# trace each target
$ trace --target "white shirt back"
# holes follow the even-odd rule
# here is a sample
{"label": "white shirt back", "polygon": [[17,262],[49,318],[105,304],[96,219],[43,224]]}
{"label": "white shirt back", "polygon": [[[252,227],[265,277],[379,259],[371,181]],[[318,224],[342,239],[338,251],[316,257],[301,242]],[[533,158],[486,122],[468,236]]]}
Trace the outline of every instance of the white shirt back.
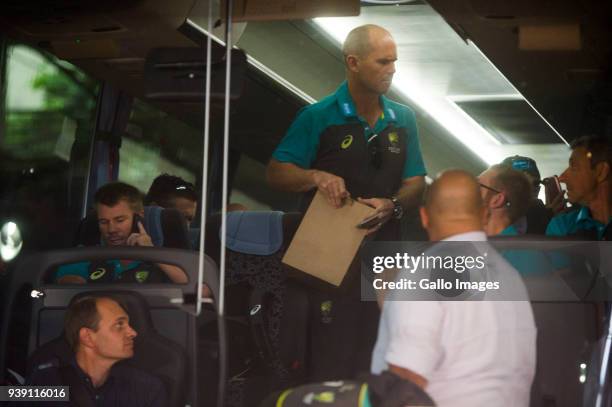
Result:
{"label": "white shirt back", "polygon": [[[387,369],[389,363],[415,372],[428,380],[426,390],[438,406],[469,407],[498,405],[528,407],[536,360],[536,330],[530,302],[524,301],[385,301],[383,308],[377,341],[372,358],[372,373],[379,373]],[[522,285],[519,275],[500,255],[493,251],[497,270],[503,274],[506,282]],[[466,234],[451,240],[484,240],[484,235]],[[523,285],[522,290],[525,300],[527,296]]]}

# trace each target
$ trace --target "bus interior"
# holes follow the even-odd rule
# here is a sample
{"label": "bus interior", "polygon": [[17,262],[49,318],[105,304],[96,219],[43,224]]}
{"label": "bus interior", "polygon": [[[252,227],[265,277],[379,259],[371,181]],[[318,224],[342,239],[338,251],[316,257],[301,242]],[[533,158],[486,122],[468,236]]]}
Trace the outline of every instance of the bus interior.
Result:
{"label": "bus interior", "polygon": [[[266,183],[266,164],[299,110],[333,92],[345,76],[341,44],[349,30],[361,24],[375,23],[388,29],[397,41],[398,59],[390,98],[410,106],[416,113],[421,147],[429,178],[447,168],[461,168],[475,174],[513,154],[534,158],[543,177],[561,173],[567,166],[570,142],[581,134],[612,133],[611,34],[612,3],[604,1],[374,0],[293,1],[139,0],[97,2],[86,0],[8,0],[0,6],[0,221],[0,239],[0,384],[22,384],[38,348],[61,335],[61,321],[70,300],[93,287],[54,284],[46,274],[58,264],[117,255],[114,248],[76,248],[96,190],[109,181],[124,181],[146,192],[155,177],[164,172],[182,177],[204,193],[190,232],[199,243],[191,250],[164,248],[154,251],[121,248],[120,254],[144,260],[166,260],[181,267],[189,277],[188,285],[156,284],[133,286],[96,285],[95,290],[118,292],[125,297],[142,337],[142,350],[135,363],[163,377],[173,406],[252,406],[280,387],[261,365],[266,356],[248,312],[264,301],[239,285],[229,283],[224,269],[244,259],[225,252],[219,232],[227,203],[239,203],[250,211],[283,212],[284,249],[300,221],[298,195],[274,190]],[[595,357],[594,349],[610,340],[608,302],[585,297],[579,301],[532,303],[538,329],[538,366],[531,397],[531,407],[602,406],[611,404],[609,353]],[[309,373],[308,338],[295,331],[290,351],[301,352],[296,374],[282,385],[297,385],[323,376]],[[198,61],[196,76],[178,77],[159,65]],[[416,212],[406,217],[402,226],[405,240],[421,240]],[[201,298],[198,288],[203,281],[212,289],[214,301]],[[308,312],[298,303],[285,308],[299,319]],[[297,300],[304,294],[297,285],[287,289]],[[252,267],[264,274],[269,266],[257,260]],[[202,67],[210,67],[209,89]]]}

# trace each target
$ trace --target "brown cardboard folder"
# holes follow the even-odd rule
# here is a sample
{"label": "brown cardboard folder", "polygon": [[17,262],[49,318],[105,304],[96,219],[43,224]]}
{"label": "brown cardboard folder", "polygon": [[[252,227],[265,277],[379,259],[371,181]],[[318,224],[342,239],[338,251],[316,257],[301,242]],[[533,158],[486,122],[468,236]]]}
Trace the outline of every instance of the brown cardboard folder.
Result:
{"label": "brown cardboard folder", "polygon": [[365,218],[375,212],[373,208],[355,201],[351,200],[340,208],[335,208],[329,204],[321,193],[317,192],[294,236],[283,258],[283,263],[323,280],[336,286],[340,285],[366,233],[365,229],[359,229],[355,226]]}

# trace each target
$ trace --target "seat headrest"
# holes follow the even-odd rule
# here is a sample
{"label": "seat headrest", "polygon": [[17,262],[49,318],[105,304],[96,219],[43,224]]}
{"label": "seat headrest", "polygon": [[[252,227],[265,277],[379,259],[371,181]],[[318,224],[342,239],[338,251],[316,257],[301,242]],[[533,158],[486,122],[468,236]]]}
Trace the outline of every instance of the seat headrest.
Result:
{"label": "seat headrest", "polygon": [[234,211],[227,214],[227,248],[240,253],[259,255],[270,255],[278,251],[283,243],[283,212],[275,211]]}
{"label": "seat headrest", "polygon": [[[115,299],[119,301],[127,308],[127,312],[130,318],[129,322],[132,328],[138,333],[137,337],[145,338],[151,334],[156,333],[151,318],[147,303],[143,296],[136,292],[119,290],[107,291],[102,290],[98,291],[89,291],[78,293],[71,299],[70,303],[89,295],[98,296],[107,296]],[[44,344],[34,351],[28,360],[27,367],[27,373],[31,372],[35,368],[40,368],[41,365],[50,364],[64,365],[70,363],[73,353],[64,337],[63,329],[62,334],[57,338]]]}
{"label": "seat headrest", "polygon": [[[304,215],[297,212],[286,213],[275,211],[237,211],[228,213],[227,247],[232,250],[247,254],[273,254],[284,246],[288,246],[299,226]],[[206,254],[210,256],[215,261],[219,263],[221,214],[216,212],[207,220],[204,245]],[[196,242],[194,248],[199,247],[199,229]]]}

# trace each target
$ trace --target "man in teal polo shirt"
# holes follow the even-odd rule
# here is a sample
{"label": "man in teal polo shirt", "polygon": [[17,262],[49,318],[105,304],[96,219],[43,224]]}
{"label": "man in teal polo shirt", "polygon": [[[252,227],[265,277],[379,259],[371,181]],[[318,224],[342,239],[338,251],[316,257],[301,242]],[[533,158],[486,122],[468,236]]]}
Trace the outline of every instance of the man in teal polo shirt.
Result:
{"label": "man in teal polo shirt", "polygon": [[575,207],[572,211],[554,216],[546,229],[546,234],[552,236],[561,236],[578,235],[596,240],[606,239],[606,230],[609,236],[612,216],[611,181],[610,173],[612,157],[610,140],[601,137],[585,136],[574,140],[571,144],[572,153],[569,159],[569,167],[561,174],[559,181],[566,184],[568,199]]}
{"label": "man in teal polo shirt", "polygon": [[[389,89],[394,74],[397,55],[395,42],[387,30],[375,25],[364,25],[356,28],[350,32],[343,46],[347,80],[341,84],[335,93],[302,110],[275,151],[267,169],[267,179],[272,186],[286,191],[307,193],[301,207],[305,209],[317,190],[322,192],[332,206],[340,207],[349,196],[377,209],[381,222],[370,231],[376,230],[392,218],[400,219],[405,209],[416,207],[420,202],[425,185],[424,177],[426,173],[420,150],[414,112],[407,107],[392,101],[383,96]],[[390,239],[399,237],[395,232],[385,235]]]}
{"label": "man in teal polo shirt", "polygon": [[498,164],[490,167],[478,176],[481,189],[481,195],[487,209],[487,218],[485,224],[485,230],[488,236],[505,235],[518,235],[526,233],[526,223],[524,218],[529,206],[531,197],[531,186],[528,179],[523,173],[503,164]]}
{"label": "man in teal polo shirt", "polygon": [[[352,29],[342,46],[347,80],[341,84],[335,93],[302,110],[275,151],[267,169],[268,182],[276,189],[304,193],[301,209],[305,210],[316,192],[320,191],[333,207],[340,207],[351,197],[376,209],[381,222],[370,229],[370,233],[377,231],[376,238],[380,240],[397,240],[399,236],[399,221],[405,209],[416,208],[420,203],[425,185],[424,176],[426,172],[421,155],[414,113],[408,107],[392,101],[383,96],[390,88],[397,58],[396,44],[388,31],[376,25],[366,25]],[[350,377],[354,372],[366,370],[376,337],[378,310],[375,302],[361,302],[360,297],[358,264],[354,262],[354,266],[347,274],[341,292],[328,293],[311,293],[314,314],[320,313],[321,322],[311,324],[310,380],[315,381]]]}
{"label": "man in teal polo shirt", "polygon": [[[525,234],[527,229],[526,214],[531,202],[531,194],[532,186],[525,174],[505,164],[498,164],[492,166],[479,175],[478,179],[480,186],[482,199],[487,211],[485,223],[485,231],[488,236],[517,236]],[[536,250],[504,250],[500,252],[507,261],[522,275],[542,274],[554,270],[545,254]]]}
{"label": "man in teal polo shirt", "polygon": [[[94,199],[102,246],[153,246],[151,239],[140,220],[144,212],[142,194],[133,186],[119,182],[103,185],[96,193]],[[131,260],[119,260],[113,259],[95,262],[88,261],[59,266],[55,276],[57,283],[64,284],[102,283],[117,282],[126,283],[163,282],[186,283],[188,279],[183,270],[175,266],[164,264],[155,264]]]}

